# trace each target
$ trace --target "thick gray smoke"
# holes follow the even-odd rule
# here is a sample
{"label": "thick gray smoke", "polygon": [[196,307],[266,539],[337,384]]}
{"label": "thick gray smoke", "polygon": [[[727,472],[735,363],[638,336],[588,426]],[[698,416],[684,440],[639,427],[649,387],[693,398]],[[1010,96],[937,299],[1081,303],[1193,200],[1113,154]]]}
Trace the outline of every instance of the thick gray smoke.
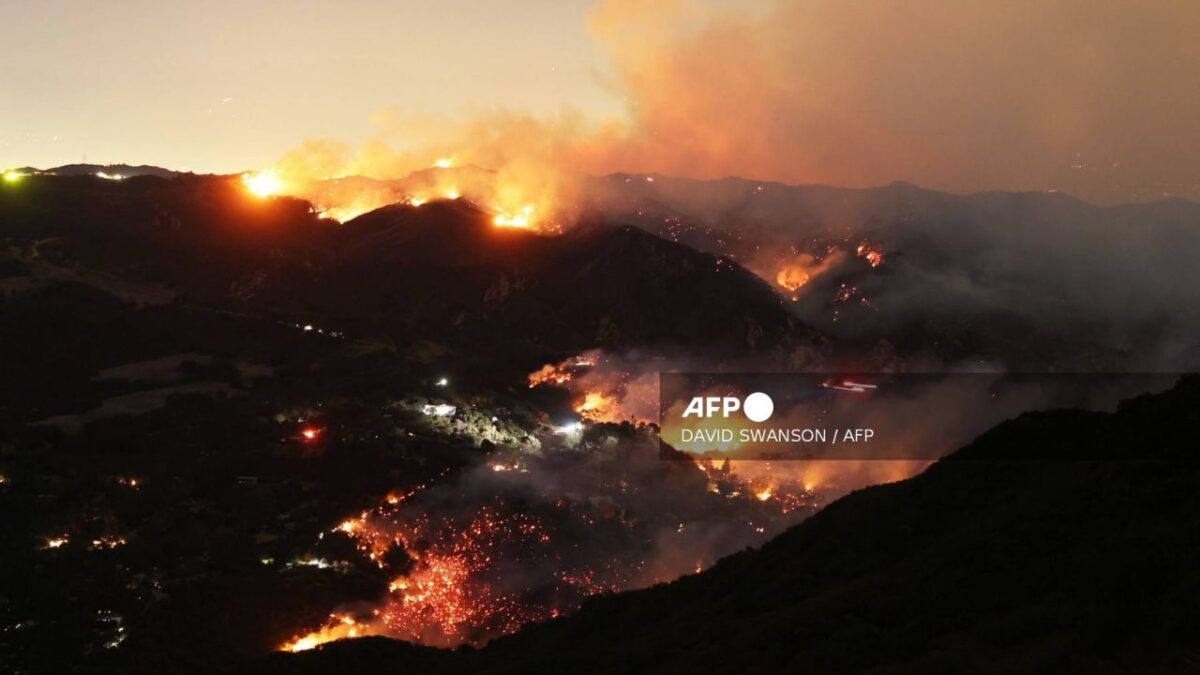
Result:
{"label": "thick gray smoke", "polygon": [[[613,222],[627,221],[706,250],[729,254],[795,300],[790,306],[803,321],[866,350],[898,353],[905,367],[1081,371],[1186,371],[1200,366],[1200,267],[1200,205],[1182,199],[1104,208],[1052,193],[982,193],[964,196],[935,192],[904,184],[865,190],[790,186],[733,179],[702,182],[657,177],[652,181],[616,176],[589,181],[590,208]],[[808,278],[795,290],[780,286],[780,271],[791,265],[806,270]],[[882,256],[876,267],[858,251],[861,244]],[[864,367],[893,367],[897,363],[878,358]]]}

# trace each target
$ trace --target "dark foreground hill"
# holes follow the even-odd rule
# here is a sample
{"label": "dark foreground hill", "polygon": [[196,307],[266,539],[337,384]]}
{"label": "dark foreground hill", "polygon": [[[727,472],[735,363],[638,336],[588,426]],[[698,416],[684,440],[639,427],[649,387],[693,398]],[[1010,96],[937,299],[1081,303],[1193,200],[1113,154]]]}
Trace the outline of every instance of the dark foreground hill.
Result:
{"label": "dark foreground hill", "polygon": [[[278,655],[252,666],[256,672],[299,673],[414,671],[448,673],[611,672],[699,673],[704,672],[1194,672],[1200,665],[1200,550],[1200,463],[1195,458],[1195,439],[1200,429],[1200,378],[1191,375],[1166,393],[1129,400],[1114,414],[1066,411],[1030,414],[1001,425],[916,478],[855,492],[759,549],[734,555],[707,572],[642,591],[595,599],[573,617],[534,626],[477,651],[440,652],[376,638],[339,643],[302,655]],[[1015,447],[1031,443],[1059,449],[1061,460],[1005,461]]]}

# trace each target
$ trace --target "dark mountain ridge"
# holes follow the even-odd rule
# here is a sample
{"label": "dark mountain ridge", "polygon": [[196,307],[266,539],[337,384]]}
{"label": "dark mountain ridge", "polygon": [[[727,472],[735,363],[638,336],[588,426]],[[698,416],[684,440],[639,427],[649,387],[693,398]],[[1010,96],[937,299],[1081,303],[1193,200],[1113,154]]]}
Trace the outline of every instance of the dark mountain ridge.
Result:
{"label": "dark mountain ridge", "polygon": [[287,198],[260,200],[248,195],[235,178],[182,176],[169,180],[148,176],[113,182],[90,176],[30,176],[0,197],[0,232],[48,262],[170,288],[184,302],[258,313],[403,345],[410,340],[438,340],[466,350],[485,348],[541,356],[602,346],[616,349],[647,345],[723,349],[810,362],[824,346],[821,337],[792,318],[766,284],[730,261],[669,242],[629,227],[583,226],[556,237],[492,225],[490,216],[464,200],[388,206],[343,224],[319,218],[306,201]]}

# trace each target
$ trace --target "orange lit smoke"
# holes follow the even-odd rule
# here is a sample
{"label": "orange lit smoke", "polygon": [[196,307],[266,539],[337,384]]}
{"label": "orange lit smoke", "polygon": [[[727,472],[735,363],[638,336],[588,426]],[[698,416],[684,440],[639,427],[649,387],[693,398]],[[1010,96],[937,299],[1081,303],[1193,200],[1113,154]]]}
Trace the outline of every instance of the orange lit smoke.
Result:
{"label": "orange lit smoke", "polygon": [[571,220],[580,177],[568,167],[581,139],[593,133],[578,116],[564,115],[551,122],[525,115],[497,112],[466,118],[433,120],[389,110],[374,117],[377,134],[355,147],[333,140],[308,140],[283,156],[271,170],[284,180],[286,193],[311,201],[321,213],[341,221],[389,204],[406,201],[416,205],[439,199],[468,199],[492,213],[495,225],[554,232]]}
{"label": "orange lit smoke", "polygon": [[[621,171],[705,178],[748,176],[791,183],[869,186],[900,180],[961,192],[989,189],[1061,189],[1084,197],[1110,201],[1129,199],[1129,184],[1156,197],[1197,169],[1195,113],[1177,100],[1200,65],[1194,32],[1200,9],[1183,3],[1128,3],[1097,12],[1088,0],[1064,0],[1049,10],[1034,0],[1016,0],[983,9],[976,3],[879,3],[865,12],[852,3],[804,3],[768,0],[749,7],[685,0],[653,4],[634,0],[601,0],[588,15],[587,29],[605,58],[603,84],[622,108],[603,118],[567,108],[548,116],[494,108],[433,119],[385,109],[372,116],[374,132],[354,145],[321,139],[304,142],[275,166],[295,195],[312,199],[324,213],[342,219],[390,203],[379,190],[322,192],[310,183],[358,176],[391,181],[422,170],[476,167],[496,171],[488,186],[451,185],[507,222],[532,205],[535,228],[572,207],[575,171],[600,175]],[[1156,38],[1151,45],[1120,39],[1132,27]],[[862,41],[880,25],[888,25],[888,40]],[[429,201],[446,193],[408,195]]]}

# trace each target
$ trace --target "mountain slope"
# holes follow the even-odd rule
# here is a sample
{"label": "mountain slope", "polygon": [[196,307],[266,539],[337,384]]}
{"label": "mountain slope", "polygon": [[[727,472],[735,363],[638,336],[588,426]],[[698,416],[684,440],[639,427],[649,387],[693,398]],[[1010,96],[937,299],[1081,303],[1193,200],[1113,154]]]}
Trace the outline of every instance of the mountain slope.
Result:
{"label": "mountain slope", "polygon": [[160,287],[183,302],[318,326],[356,337],[401,345],[424,341],[444,342],[462,352],[483,350],[527,357],[535,365],[556,354],[593,348],[674,347],[771,356],[811,364],[826,347],[822,336],[796,321],[766,284],[731,261],[669,242],[631,227],[582,226],[556,237],[494,226],[489,215],[464,200],[384,207],[343,224],[320,219],[306,201],[284,198],[261,200],[250,196],[235,178],[182,175],[170,180],[146,175],[112,181],[84,176],[32,176],[0,192],[0,236],[12,238],[23,260]]}
{"label": "mountain slope", "polygon": [[[416,334],[479,348],[554,351],[585,349],[596,345],[618,349],[645,345],[720,346],[738,353],[818,349],[822,338],[790,317],[777,296],[756,276],[726,260],[671,243],[632,227],[580,226],[558,236],[544,236],[521,230],[494,227],[488,215],[466,202],[448,201],[416,206],[388,206],[345,223],[334,248],[335,259],[312,269],[306,283],[282,298],[267,281],[260,300],[280,307],[293,303],[307,311],[322,312],[341,324],[365,327],[365,322],[388,326],[393,335]],[[353,305],[341,301],[347,293],[354,297]]]}
{"label": "mountain slope", "polygon": [[[1194,499],[1200,476],[1193,443],[1200,426],[1200,378],[1190,375],[1169,392],[1128,401],[1114,414],[1063,411],[1025,415],[1000,426],[914,479],[855,492],[757,550],[734,555],[704,573],[642,591],[595,599],[573,617],[531,627],[479,650],[442,653],[379,640],[336,643],[312,654],[273,657],[267,664],[274,672],[323,673],[350,666],[401,669],[419,664],[433,672],[509,673],[546,671],[695,673],[700,672],[1170,672],[1194,670],[1200,662],[1200,640],[1193,629],[1200,617],[1200,503]],[[1018,461],[997,459],[1022,442],[1061,449],[1061,459]]]}

